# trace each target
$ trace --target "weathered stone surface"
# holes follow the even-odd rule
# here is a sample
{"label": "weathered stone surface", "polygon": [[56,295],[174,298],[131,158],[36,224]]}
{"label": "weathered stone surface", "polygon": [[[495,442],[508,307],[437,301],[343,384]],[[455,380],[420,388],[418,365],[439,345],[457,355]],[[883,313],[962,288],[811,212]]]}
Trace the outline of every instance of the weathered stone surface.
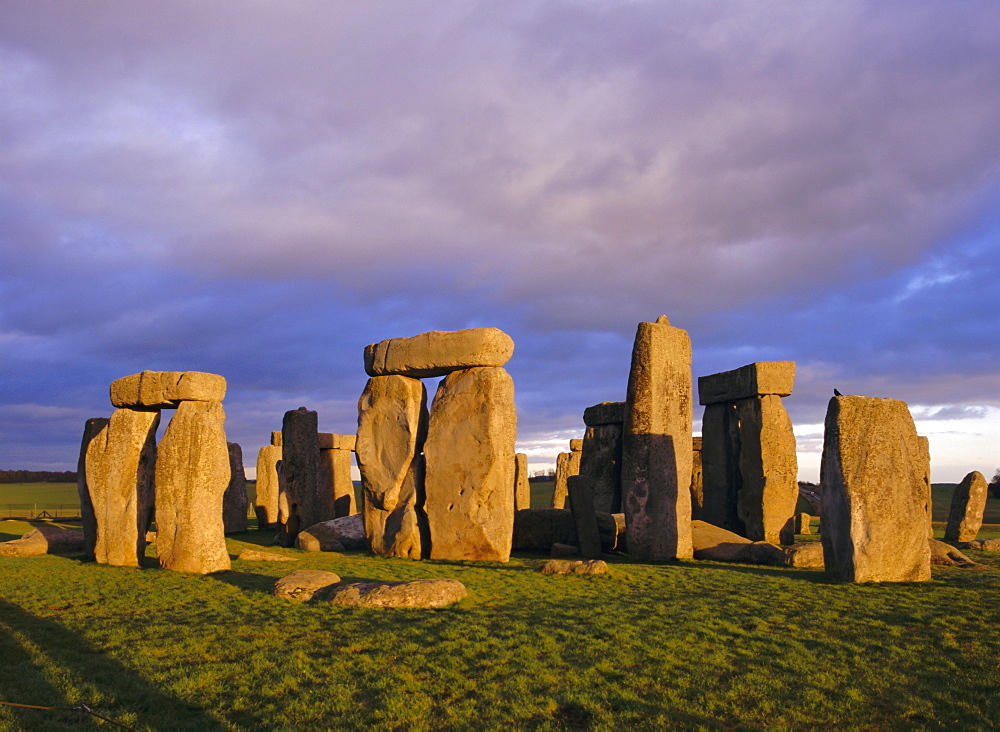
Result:
{"label": "weathered stone surface", "polygon": [[168,425],[159,445],[155,471],[156,500],[155,513],[157,529],[157,555],[161,567],[177,571],[202,574],[228,570],[231,564],[224,537],[223,496],[230,481],[229,451],[224,430],[225,415],[221,402],[183,401]]}
{"label": "weathered stone surface", "polygon": [[370,376],[399,375],[421,378],[443,376],[455,371],[476,367],[501,367],[511,358],[515,346],[509,335],[496,328],[476,328],[456,331],[433,331],[406,338],[392,338],[365,347],[364,357],[366,373]]}
{"label": "weathered stone surface", "polygon": [[809,542],[797,542],[784,548],[785,558],[785,564],[788,566],[802,568],[815,568],[820,569],[824,568],[824,561],[823,548],[821,542],[815,541]]}
{"label": "weathered stone surface", "polygon": [[523,453],[515,453],[514,480],[515,511],[531,508],[531,497],[530,484],[528,478],[528,456]]}
{"label": "weathered stone surface", "polygon": [[703,481],[703,468],[701,452],[702,448],[702,437],[696,436],[692,438],[692,475],[690,491],[692,508],[692,519],[696,520],[701,518],[701,511],[704,500]]}
{"label": "weathered stone surface", "polygon": [[571,439],[569,442],[571,452],[577,452],[582,450],[584,442],[582,438],[580,439]]}
{"label": "weathered stone surface", "polygon": [[779,396],[767,395],[736,402],[736,413],[739,424],[739,467],[742,486],[738,494],[737,512],[744,525],[746,538],[774,543],[791,544],[794,540],[794,516],[798,495],[796,443],[791,421]]}
{"label": "weathered stone surface", "polygon": [[363,549],[368,547],[363,517],[360,513],[350,516],[333,519],[313,525],[300,532],[297,538],[297,548],[308,551],[339,551]]}
{"label": "weathered stone surface", "polygon": [[705,407],[702,423],[702,503],[700,513],[701,520],[741,535],[747,532],[738,512],[739,494],[743,486],[739,463],[740,445],[739,421],[736,407],[731,404],[710,404]]}
{"label": "weathered stone surface", "polygon": [[589,476],[593,482],[595,509],[611,513],[621,511],[621,481],[622,435],[623,431],[621,422],[615,422],[588,426],[585,433],[583,450],[580,455],[579,474]]}
{"label": "weathered stone surface", "polygon": [[174,408],[182,401],[223,401],[226,391],[226,379],[220,375],[193,371],[179,372],[144,371],[112,381],[110,387],[111,404],[116,407],[143,408]]}
{"label": "weathered stone surface", "polygon": [[356,452],[364,492],[363,511],[365,529],[371,550],[379,555],[421,559],[429,550],[426,522],[423,514],[424,464],[421,454],[427,430],[426,390],[420,380],[398,375],[371,377],[359,401],[359,415]]}
{"label": "weathered stone surface", "polygon": [[426,461],[426,511],[431,541],[430,558],[508,561],[510,553],[513,527],[514,502],[512,493],[516,418],[513,380],[503,368],[474,368],[449,374],[440,384],[431,409],[427,439],[424,446]]}
{"label": "weathered stone surface", "polygon": [[337,573],[321,570],[297,570],[276,581],[272,590],[275,596],[302,602],[310,600],[320,590],[338,584],[341,580]]}
{"label": "weathered stone surface", "polygon": [[954,547],[941,541],[930,539],[928,540],[931,556],[931,564],[945,566],[960,566],[966,568],[988,568],[983,565],[978,564]]}
{"label": "weathered stone surface", "polygon": [[282,427],[282,457],[279,475],[279,523],[281,527],[279,541],[282,546],[289,547],[294,546],[296,536],[301,529],[329,518],[330,500],[327,493],[320,488],[320,454],[318,434],[318,417],[317,412],[301,407],[284,413]]}
{"label": "weathered stone surface", "polygon": [[944,537],[945,541],[960,542],[969,542],[974,540],[982,524],[988,493],[988,483],[983,475],[977,471],[973,471],[966,475],[960,484],[954,490]]}
{"label": "weathered stone surface", "polygon": [[48,554],[79,554],[85,552],[84,532],[43,525],[35,528],[24,534],[18,539],[0,543],[0,556],[23,557],[36,556]]}
{"label": "weathered stone surface", "polygon": [[835,580],[861,582],[888,581],[924,581],[930,579],[930,553],[926,530],[926,501],[922,455],[912,418],[904,401],[857,396],[834,396],[828,406],[821,471],[822,499],[822,536],[827,574]]}
{"label": "weathered stone surface", "polygon": [[[572,512],[568,509],[536,508],[515,511],[512,551],[549,552],[554,544],[559,543],[574,546],[573,554],[577,553],[577,532]],[[602,552],[606,553],[619,549],[624,541],[625,523],[623,514],[611,514],[597,511],[596,516]]]}
{"label": "weathered stone surface", "polygon": [[325,450],[330,449],[352,451],[356,450],[356,435],[346,435],[330,433],[318,433],[318,441],[320,449]]}
{"label": "weathered stone surface", "polygon": [[322,514],[325,518],[333,518],[352,515],[357,513],[354,485],[351,477],[352,457],[353,453],[349,450],[324,448],[320,450],[319,477],[321,491],[328,502]]}
{"label": "weathered stone surface", "polygon": [[569,478],[568,483],[569,501],[575,524],[577,537],[577,544],[583,557],[591,559],[599,558],[601,554],[601,541],[593,499],[592,482],[588,476],[578,475]]}
{"label": "weathered stone surface", "polygon": [[583,415],[584,424],[589,427],[610,424],[622,424],[625,420],[627,410],[627,406],[626,402],[603,402],[585,409]]}
{"label": "weathered stone surface", "polygon": [[248,507],[247,484],[242,455],[242,449],[238,443],[227,443],[230,469],[230,480],[223,496],[223,521],[225,533],[246,532],[248,523],[247,518]]}
{"label": "weathered stone surface", "polygon": [[977,539],[963,544],[962,548],[980,551],[1000,552],[1000,539]]}
{"label": "weathered stone surface", "polygon": [[541,566],[537,571],[543,574],[550,575],[596,575],[608,573],[608,566],[605,561],[598,559],[592,559],[584,561],[577,560],[577,561],[558,559],[550,559]]}
{"label": "weathered stone surface", "polygon": [[87,451],[91,441],[106,427],[109,421],[107,418],[93,418],[86,421],[78,460],[77,483],[81,514],[82,532],[85,539],[85,553],[93,559],[97,532],[97,524],[87,479],[86,462]]}
{"label": "weathered stone surface", "polygon": [[279,429],[278,431],[271,431],[271,440],[270,444],[273,446],[282,447],[282,433]]}
{"label": "weathered stone surface", "polygon": [[278,464],[281,460],[282,450],[281,446],[269,445],[259,448],[257,463],[256,491],[254,501],[254,509],[258,522],[258,529],[268,529],[278,522],[278,509],[280,486],[278,471]]}
{"label": "weathered stone surface", "polygon": [[568,482],[569,477],[580,474],[582,452],[577,452],[561,453],[557,454],[556,470],[552,503],[552,508],[565,508],[568,496]]}
{"label": "weathered stone surface", "polygon": [[577,546],[563,543],[555,543],[551,546],[550,553],[553,558],[579,555],[579,550]]}
{"label": "weathered stone surface", "polygon": [[467,595],[466,587],[456,579],[441,579],[423,579],[404,582],[368,583],[355,583],[339,585],[323,592],[320,600],[331,604],[364,607],[397,608],[420,608],[427,609],[444,607],[459,601]]}
{"label": "weathered stone surface", "polygon": [[698,559],[779,566],[785,563],[785,552],[780,548],[768,542],[750,540],[728,531],[700,520],[692,521],[693,556]]}
{"label": "weathered stone surface", "polygon": [[811,528],[812,516],[807,513],[797,513],[795,519],[795,533],[801,535],[808,535],[813,533]]}
{"label": "weathered stone surface", "polygon": [[931,460],[929,438],[918,435],[917,439],[923,461],[923,479],[925,491],[925,507],[926,515],[927,535],[929,539],[934,539],[933,516],[933,506],[931,476]]}
{"label": "weathered stone surface", "polygon": [[664,315],[654,323],[640,323],[636,334],[627,392],[628,411],[624,425],[622,471],[622,502],[627,521],[627,533],[630,558],[639,561],[657,561],[692,557],[690,489],[692,453],[692,412],[691,347],[688,333],[672,326]]}
{"label": "weathered stone surface", "polygon": [[764,395],[789,396],[793,390],[795,371],[795,361],[766,361],[749,364],[734,370],[703,376],[698,378],[699,401],[701,405],[730,402]]}
{"label": "weathered stone surface", "polygon": [[120,408],[113,413],[108,423],[88,444],[86,459],[86,477],[94,512],[96,534],[92,542],[87,538],[87,546],[93,546],[95,560],[99,563],[120,566],[141,566],[145,551],[145,533],[152,519],[154,491],[154,471],[157,453],[155,436],[160,417],[159,410],[138,410]]}
{"label": "weathered stone surface", "polygon": [[283,562],[294,561],[299,561],[298,558],[286,556],[281,554],[251,549],[243,549],[237,557],[238,560],[247,561],[279,561]]}

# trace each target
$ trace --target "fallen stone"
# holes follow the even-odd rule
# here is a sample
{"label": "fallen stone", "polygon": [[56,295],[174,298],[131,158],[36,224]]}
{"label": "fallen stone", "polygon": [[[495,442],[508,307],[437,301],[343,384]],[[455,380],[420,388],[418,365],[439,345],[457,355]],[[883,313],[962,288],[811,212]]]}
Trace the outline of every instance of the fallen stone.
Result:
{"label": "fallen stone", "polygon": [[988,494],[989,486],[984,476],[979,471],[971,471],[953,491],[948,520],[944,534],[945,541],[958,542],[969,542],[974,540],[981,527]]}
{"label": "fallen stone", "polygon": [[813,541],[811,542],[797,542],[784,548],[785,562],[786,566],[802,568],[824,568],[824,559],[822,542]]}
{"label": "fallen stone", "polygon": [[785,563],[785,552],[774,544],[761,541],[755,542],[731,532],[700,520],[691,521],[691,530],[694,559],[779,566]]}
{"label": "fallen stone", "polygon": [[928,540],[931,553],[931,564],[946,566],[960,566],[966,568],[988,568],[972,560],[956,548],[944,542],[932,539]]}
{"label": "fallen stone", "polygon": [[699,401],[701,405],[732,402],[738,400],[767,395],[786,396],[792,394],[795,375],[795,361],[766,361],[753,363],[733,370],[700,377],[698,381]]}
{"label": "fallen stone", "polygon": [[230,468],[230,481],[223,495],[223,520],[225,533],[231,533],[246,532],[248,523],[247,518],[248,507],[247,484],[242,455],[242,449],[238,443],[227,443]]}
{"label": "fallen stone", "polygon": [[144,371],[112,381],[110,387],[111,404],[116,407],[145,408],[173,408],[183,401],[223,401],[226,391],[226,381],[223,376],[209,373],[192,371],[183,372]]}
{"label": "fallen stone", "polygon": [[858,582],[900,581],[926,581],[930,579],[930,549],[927,539],[927,503],[923,454],[909,410],[903,401],[856,396],[835,396],[830,400],[825,421],[825,433],[821,469],[822,501],[822,540],[827,574],[834,580]]}
{"label": "fallen stone", "polygon": [[366,346],[364,356],[366,373],[370,376],[401,375],[416,378],[427,378],[444,376],[455,371],[478,367],[500,367],[507,363],[513,354],[514,344],[509,335],[496,328],[476,328],[456,331],[431,331],[411,337],[389,339]]}
{"label": "fallen stone", "polygon": [[338,518],[316,524],[307,528],[299,533],[297,540],[297,548],[308,551],[317,552],[322,551],[327,552],[363,549],[368,547],[363,517],[360,513],[350,516]]}
{"label": "fallen stone", "polygon": [[231,561],[226,547],[223,517],[223,496],[230,481],[230,458],[224,429],[225,415],[221,402],[183,401],[168,425],[159,445],[155,471],[157,546],[158,561],[163,568],[183,572],[206,574],[230,569]]}
{"label": "fallen stone", "polygon": [[278,597],[282,597],[292,600],[303,602],[310,600],[320,590],[335,585],[341,581],[340,577],[332,572],[321,570],[298,570],[277,580],[273,588],[273,594]]}
{"label": "fallen stone", "polygon": [[292,561],[299,561],[298,558],[285,556],[280,554],[258,550],[248,549],[243,549],[237,557],[238,560],[249,561],[279,561],[283,562]]}
{"label": "fallen stone", "polygon": [[0,543],[0,556],[19,557],[26,557],[50,554],[79,554],[85,552],[84,532],[43,525],[35,528],[23,535],[18,539]]}
{"label": "fallen stone", "polygon": [[604,574],[608,572],[608,566],[605,561],[598,559],[593,559],[582,561],[553,559],[546,562],[537,570],[541,573],[548,575],[558,574],[561,575],[591,575]]}
{"label": "fallen stone", "polygon": [[422,609],[441,608],[459,601],[467,595],[466,587],[458,580],[442,578],[443,579],[423,579],[403,582],[367,583],[354,583],[335,586],[323,592],[318,600],[332,604],[362,607],[398,608],[418,608]]}
{"label": "fallen stone", "polygon": [[555,543],[551,545],[550,554],[553,557],[575,556],[579,554],[578,546],[561,543]]}
{"label": "fallen stone", "polygon": [[961,548],[981,551],[1000,552],[1000,539],[978,539],[962,544]]}

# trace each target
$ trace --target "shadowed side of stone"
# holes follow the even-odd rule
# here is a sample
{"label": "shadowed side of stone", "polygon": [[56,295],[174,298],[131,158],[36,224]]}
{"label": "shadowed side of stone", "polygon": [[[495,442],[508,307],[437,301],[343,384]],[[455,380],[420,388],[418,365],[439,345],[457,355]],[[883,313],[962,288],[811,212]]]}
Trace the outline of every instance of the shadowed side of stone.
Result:
{"label": "shadowed side of stone", "polygon": [[297,548],[307,551],[316,552],[337,552],[346,550],[365,549],[368,545],[365,533],[364,521],[361,514],[356,514],[351,516],[343,517],[316,524],[307,528],[299,533],[296,544]]}
{"label": "shadowed side of stone", "polygon": [[443,578],[441,579],[425,579],[403,582],[369,583],[354,583],[334,586],[324,591],[316,600],[336,605],[344,605],[360,607],[403,608],[421,608],[426,609],[443,607],[459,601],[467,595],[466,587],[458,580]]}

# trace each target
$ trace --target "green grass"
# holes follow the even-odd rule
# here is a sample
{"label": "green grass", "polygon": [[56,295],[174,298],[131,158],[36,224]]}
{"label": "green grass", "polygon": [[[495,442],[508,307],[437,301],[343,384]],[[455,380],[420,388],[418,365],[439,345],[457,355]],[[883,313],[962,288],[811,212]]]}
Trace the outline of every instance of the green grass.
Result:
{"label": "green grass", "polygon": [[[507,564],[382,559],[363,553],[310,554],[288,549],[273,550],[300,559],[297,563],[233,562],[233,571],[213,576],[192,576],[155,569],[131,570],[58,557],[0,560],[0,693],[6,701],[49,706],[85,705],[114,720],[143,729],[585,729],[735,728],[980,729],[994,727],[1000,710],[1000,636],[995,630],[999,622],[1000,556],[974,552],[995,571],[936,568],[931,583],[856,585],[829,584],[821,572],[688,561],[665,565],[642,565],[615,558],[606,577],[545,577],[533,571],[543,559],[519,556]],[[470,596],[454,607],[433,611],[359,609],[295,604],[269,594],[275,579],[299,568],[329,569],[352,581],[453,577],[465,582]],[[0,729],[79,730],[79,715],[0,707]],[[267,541],[263,535],[248,532],[227,540],[231,554]],[[88,720],[83,728],[110,728]]]}

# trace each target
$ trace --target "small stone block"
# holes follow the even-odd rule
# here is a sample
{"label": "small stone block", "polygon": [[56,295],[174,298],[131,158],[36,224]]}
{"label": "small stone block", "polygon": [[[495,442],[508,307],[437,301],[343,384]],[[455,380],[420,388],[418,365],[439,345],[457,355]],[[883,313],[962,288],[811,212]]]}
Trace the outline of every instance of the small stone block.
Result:
{"label": "small stone block", "polygon": [[626,402],[604,402],[584,409],[583,419],[586,426],[597,426],[607,424],[623,423],[625,419],[627,405]]}
{"label": "small stone block", "polygon": [[346,435],[327,433],[318,433],[319,443],[320,449],[333,449],[354,451],[356,446],[356,435]]}
{"label": "small stone block", "polygon": [[737,369],[698,378],[699,401],[701,405],[729,402],[765,395],[789,396],[793,390],[795,371],[795,361],[764,361],[746,365]]}
{"label": "small stone block", "polygon": [[281,447],[283,439],[282,433],[279,429],[278,431],[271,431],[271,446]]}
{"label": "small stone block", "polygon": [[581,451],[583,448],[583,439],[582,438],[578,439],[571,439],[569,442],[570,450],[574,452]]}

